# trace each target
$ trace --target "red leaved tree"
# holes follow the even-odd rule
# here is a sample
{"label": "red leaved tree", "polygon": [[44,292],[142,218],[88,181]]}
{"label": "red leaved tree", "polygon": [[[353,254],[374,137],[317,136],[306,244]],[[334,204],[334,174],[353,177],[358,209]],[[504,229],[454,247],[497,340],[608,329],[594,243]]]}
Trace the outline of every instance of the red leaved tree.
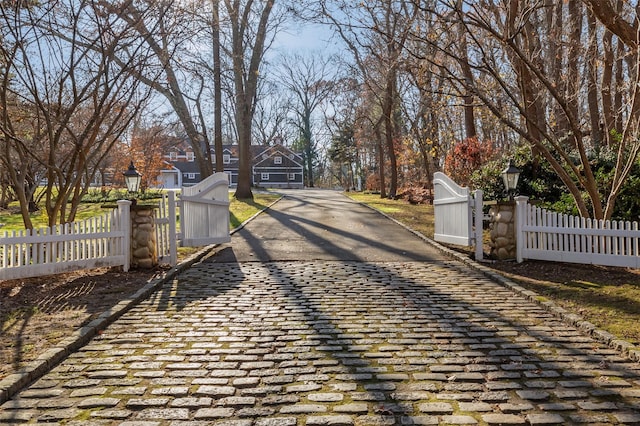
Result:
{"label": "red leaved tree", "polygon": [[448,151],[445,159],[444,172],[457,183],[462,186],[468,186],[471,180],[471,176],[475,170],[477,170],[484,164],[494,158],[496,154],[493,145],[490,141],[480,141],[476,138],[468,138],[455,144],[453,148]]}

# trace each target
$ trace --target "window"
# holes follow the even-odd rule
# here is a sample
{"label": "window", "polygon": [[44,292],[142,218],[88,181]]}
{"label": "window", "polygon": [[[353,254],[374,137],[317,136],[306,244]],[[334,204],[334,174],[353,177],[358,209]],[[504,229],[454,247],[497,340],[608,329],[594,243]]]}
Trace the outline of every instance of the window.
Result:
{"label": "window", "polygon": [[289,180],[291,181],[295,181],[296,179],[296,174],[294,173],[290,173],[289,176]]}
{"label": "window", "polygon": [[223,163],[226,164],[230,164],[231,160],[231,158],[230,154],[223,154]]}
{"label": "window", "polygon": [[261,173],[261,181],[268,181],[269,179],[269,173]]}
{"label": "window", "polygon": [[186,176],[187,174],[187,179],[193,180],[194,178],[195,180],[195,173],[187,173]]}
{"label": "window", "polygon": [[176,161],[177,159],[177,152],[173,151],[171,152],[170,153],[170,161]]}
{"label": "window", "polygon": [[194,152],[187,152],[187,161],[192,162],[194,161]]}
{"label": "window", "polygon": [[282,158],[281,156],[278,156],[274,157],[274,164],[282,164]]}

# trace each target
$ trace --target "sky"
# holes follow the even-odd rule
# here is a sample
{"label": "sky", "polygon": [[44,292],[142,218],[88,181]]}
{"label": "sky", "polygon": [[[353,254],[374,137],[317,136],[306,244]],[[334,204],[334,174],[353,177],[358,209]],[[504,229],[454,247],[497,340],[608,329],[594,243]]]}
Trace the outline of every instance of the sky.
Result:
{"label": "sky", "polygon": [[324,51],[334,53],[337,49],[337,38],[332,36],[332,30],[325,26],[317,24],[303,24],[303,26],[280,32],[277,36],[273,46],[274,50],[279,51],[289,51],[299,53],[304,53],[304,51]]}

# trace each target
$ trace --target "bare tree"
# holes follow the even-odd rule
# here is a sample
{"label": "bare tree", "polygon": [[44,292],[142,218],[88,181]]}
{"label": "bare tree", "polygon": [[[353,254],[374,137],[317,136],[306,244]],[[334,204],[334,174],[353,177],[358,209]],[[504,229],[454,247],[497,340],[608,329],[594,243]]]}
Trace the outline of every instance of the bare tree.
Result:
{"label": "bare tree", "polygon": [[[466,30],[470,51],[468,61],[473,73],[473,79],[466,78],[451,67],[435,63],[446,77],[472,91],[479,101],[546,160],[562,180],[573,197],[581,215],[602,218],[611,218],[616,199],[638,156],[640,145],[638,141],[640,113],[637,53],[632,49],[623,49],[626,58],[634,59],[616,63],[611,57],[612,49],[607,50],[610,59],[599,60],[602,51],[598,23],[587,17],[590,39],[585,40],[582,31],[586,10],[576,1],[557,3],[553,12],[542,2],[524,2],[513,0],[505,3],[480,6],[470,1],[454,7],[450,2],[441,2],[433,11],[444,20],[456,17]],[[620,110],[608,109],[608,113],[619,114],[623,120],[622,131],[618,136],[600,131],[600,97],[596,85],[601,82],[604,74],[597,66],[600,61],[629,77],[633,83],[622,90],[620,86],[614,88],[620,96]],[[592,165],[592,156],[600,142],[599,138],[615,152],[616,166],[613,177],[607,182],[599,183]],[[455,60],[461,60],[459,52],[428,38],[423,40],[434,45]],[[627,43],[625,32],[621,28],[627,28],[625,20],[621,17],[622,24],[611,25],[610,31],[619,31],[619,42]],[[585,1],[591,8],[593,15],[606,22],[592,2]],[[584,79],[580,78],[580,69],[586,69],[593,74]],[[608,70],[608,82],[614,73]],[[560,43],[563,38],[572,43]]]}
{"label": "bare tree", "polygon": [[334,89],[335,69],[332,65],[333,61],[330,57],[323,57],[316,53],[306,55],[297,54],[286,56],[282,59],[281,68],[282,83],[294,97],[293,103],[304,151],[307,186],[314,187],[313,159],[315,155],[312,127],[312,117],[317,108],[324,102]]}
{"label": "bare tree", "polygon": [[[28,212],[30,191],[45,177],[46,209],[50,225],[73,221],[82,197],[94,179],[99,164],[111,148],[126,132],[146,94],[140,91],[132,72],[138,71],[148,56],[147,52],[132,36],[130,28],[114,25],[95,1],[44,1],[29,8],[20,8],[13,2],[0,4],[1,54],[6,66],[0,69],[0,138],[2,145],[1,160],[7,171],[20,204],[25,227],[33,227]],[[33,167],[44,171],[42,176]]]}
{"label": "bare tree", "polygon": [[[139,1],[128,0],[123,3],[115,3],[105,0],[99,0],[115,21],[136,31],[138,37],[137,42],[141,43],[153,53],[153,61],[148,61],[145,68],[139,69],[136,76],[138,80],[158,93],[168,101],[179,120],[193,149],[196,161],[202,176],[206,177],[212,174],[213,168],[209,128],[206,123],[210,122],[204,103],[204,97],[209,81],[217,82],[215,74],[206,73],[219,65],[219,61],[202,66],[203,52],[211,50],[215,56],[216,45],[215,36],[219,34],[220,21],[216,8],[219,2],[196,1],[192,2],[143,0]],[[203,33],[211,37],[202,37]],[[124,68],[126,63],[119,63]]]}
{"label": "bare tree", "polygon": [[212,4],[212,42],[213,64],[214,96],[214,147],[216,153],[215,160],[215,168],[216,172],[224,172],[223,154],[223,132],[222,128],[223,124],[222,119],[223,110],[222,95],[222,71],[221,48],[221,39],[220,0],[211,0]]}
{"label": "bare tree", "polygon": [[281,141],[282,143],[295,137],[288,120],[289,113],[291,108],[290,100],[284,90],[274,82],[263,81],[260,87],[258,96],[259,100],[256,105],[252,128],[254,141],[258,141],[264,145],[269,145],[277,141]]}
{"label": "bare tree", "polygon": [[[364,83],[370,85],[370,93],[378,98],[380,109],[380,118],[384,132],[379,133],[384,137],[385,151],[390,164],[390,181],[388,195],[383,188],[380,195],[395,198],[398,184],[398,169],[396,151],[402,131],[402,126],[399,121],[400,99],[398,91],[398,81],[403,62],[403,55],[408,37],[420,9],[410,2],[402,1],[380,0],[355,4],[341,0],[325,0],[320,3],[320,13],[336,30],[348,47],[363,78]],[[384,161],[381,153],[380,169],[384,168]],[[381,173],[381,184],[385,176]]]}
{"label": "bare tree", "polygon": [[231,33],[231,45],[229,53],[232,60],[232,69],[235,93],[235,118],[239,150],[239,167],[238,182],[235,194],[235,198],[244,199],[253,198],[251,187],[251,154],[250,149],[252,142],[252,125],[256,104],[260,74],[260,68],[265,51],[269,46],[279,23],[278,19],[271,18],[275,0],[269,0],[257,3],[251,0],[244,1],[238,0],[224,0]]}

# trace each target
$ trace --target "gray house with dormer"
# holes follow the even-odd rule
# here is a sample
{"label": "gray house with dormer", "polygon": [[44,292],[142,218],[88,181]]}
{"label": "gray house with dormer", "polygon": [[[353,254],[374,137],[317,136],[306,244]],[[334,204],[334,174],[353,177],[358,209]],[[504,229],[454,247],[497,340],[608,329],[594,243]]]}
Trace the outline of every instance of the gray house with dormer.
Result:
{"label": "gray house with dormer", "polygon": [[[282,145],[276,144],[271,146],[257,145],[251,146],[251,179],[253,186],[267,188],[286,188],[299,189],[304,187],[303,160],[301,155]],[[168,189],[194,185],[202,180],[192,149],[186,142],[183,146],[177,146],[171,147],[165,156],[166,167],[162,171],[159,180],[162,187]],[[236,187],[238,179],[239,162],[237,145],[224,145],[222,151],[224,170],[229,176],[230,187]],[[215,163],[215,156],[212,161]]]}

